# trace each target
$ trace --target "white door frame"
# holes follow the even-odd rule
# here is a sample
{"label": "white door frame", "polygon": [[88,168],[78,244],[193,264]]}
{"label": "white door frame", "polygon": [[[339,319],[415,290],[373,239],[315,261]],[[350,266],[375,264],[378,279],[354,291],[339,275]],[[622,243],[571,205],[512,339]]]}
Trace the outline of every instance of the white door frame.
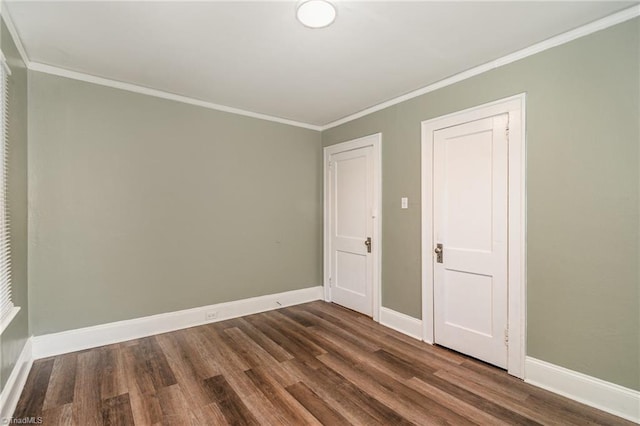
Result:
{"label": "white door frame", "polygon": [[524,370],[526,334],[526,283],[525,168],[525,109],[526,93],[514,96],[422,122],[422,299],[423,341],[434,344],[433,249],[433,135],[436,130],[454,126],[468,122],[505,113],[509,116],[508,169],[508,329],[508,374],[524,379]]}
{"label": "white door frame", "polygon": [[324,277],[323,281],[325,301],[331,302],[331,289],[329,281],[331,266],[330,214],[329,210],[329,159],[332,154],[369,146],[373,147],[374,178],[373,207],[371,214],[373,219],[372,243],[373,267],[372,293],[373,305],[373,320],[379,323],[379,316],[381,301],[381,234],[381,204],[382,184],[381,153],[382,133],[372,135],[325,147],[324,152],[323,177],[324,185],[324,229],[323,233],[324,245],[323,255],[324,269]]}

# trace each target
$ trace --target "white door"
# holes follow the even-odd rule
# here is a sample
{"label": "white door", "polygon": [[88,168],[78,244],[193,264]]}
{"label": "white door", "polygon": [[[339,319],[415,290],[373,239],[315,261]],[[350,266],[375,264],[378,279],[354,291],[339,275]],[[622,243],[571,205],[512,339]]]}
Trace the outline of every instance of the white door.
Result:
{"label": "white door", "polygon": [[369,316],[373,316],[373,265],[374,257],[372,253],[377,242],[373,240],[374,166],[374,146],[368,145],[363,147],[353,148],[345,146],[343,151],[338,147],[328,154],[327,204],[329,240],[329,280],[331,301]]}
{"label": "white door", "polygon": [[435,246],[433,259],[434,283],[434,337],[436,343],[504,368],[508,367],[506,339],[508,315],[507,257],[508,177],[508,139],[507,135],[508,115],[504,114],[439,130],[434,133],[433,160],[433,225]]}

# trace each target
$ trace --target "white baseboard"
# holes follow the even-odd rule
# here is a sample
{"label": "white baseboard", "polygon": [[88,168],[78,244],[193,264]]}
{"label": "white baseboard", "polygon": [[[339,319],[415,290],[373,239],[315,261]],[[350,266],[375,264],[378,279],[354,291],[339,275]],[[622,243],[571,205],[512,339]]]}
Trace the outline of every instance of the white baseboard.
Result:
{"label": "white baseboard", "polygon": [[640,392],[630,389],[552,364],[530,357],[526,357],[525,364],[525,381],[531,384],[561,395],[634,422],[640,423]]}
{"label": "white baseboard", "polygon": [[0,395],[0,424],[8,424],[8,420],[12,417],[21,394],[24,387],[30,370],[33,363],[32,348],[32,338],[28,338],[26,342],[6,383]]}
{"label": "white baseboard", "polygon": [[380,324],[400,332],[416,339],[422,340],[422,321],[407,315],[384,307],[380,307]]}
{"label": "white baseboard", "polygon": [[[37,359],[120,342],[219,321],[276,309],[322,299],[324,289],[320,286],[233,301],[195,308],[111,323],[33,337],[33,358]],[[215,312],[215,318],[206,315]]]}

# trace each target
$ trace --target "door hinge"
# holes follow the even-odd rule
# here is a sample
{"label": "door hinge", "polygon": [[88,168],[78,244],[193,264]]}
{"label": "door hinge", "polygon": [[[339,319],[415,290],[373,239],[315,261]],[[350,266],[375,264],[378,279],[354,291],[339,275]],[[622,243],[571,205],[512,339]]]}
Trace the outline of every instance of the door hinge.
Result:
{"label": "door hinge", "polygon": [[505,329],[504,332],[504,342],[508,347],[509,339],[509,333],[508,329]]}
{"label": "door hinge", "polygon": [[332,277],[329,277],[329,285],[332,286]]}
{"label": "door hinge", "polygon": [[509,125],[507,124],[505,132],[506,133],[506,137],[508,140],[509,136]]}
{"label": "door hinge", "polygon": [[333,165],[333,162],[331,161],[329,161],[328,164],[329,169],[332,169]]}

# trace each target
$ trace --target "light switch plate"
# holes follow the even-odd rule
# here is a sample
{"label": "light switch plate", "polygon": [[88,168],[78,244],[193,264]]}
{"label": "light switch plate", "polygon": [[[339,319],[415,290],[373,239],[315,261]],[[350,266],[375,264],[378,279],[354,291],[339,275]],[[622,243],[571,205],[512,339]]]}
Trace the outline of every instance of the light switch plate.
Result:
{"label": "light switch plate", "polygon": [[407,209],[408,207],[408,198],[406,197],[402,197],[401,200],[401,208],[403,209]]}

